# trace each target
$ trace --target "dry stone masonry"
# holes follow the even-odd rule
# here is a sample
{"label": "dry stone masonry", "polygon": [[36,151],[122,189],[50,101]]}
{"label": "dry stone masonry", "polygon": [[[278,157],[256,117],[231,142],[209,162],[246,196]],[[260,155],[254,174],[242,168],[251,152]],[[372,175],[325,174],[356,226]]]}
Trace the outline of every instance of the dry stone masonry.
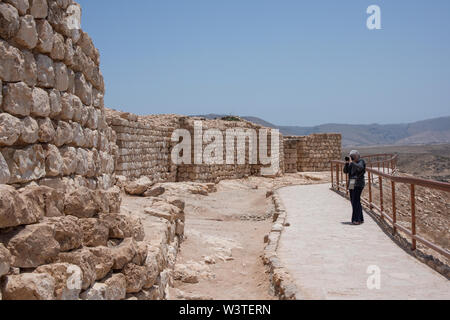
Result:
{"label": "dry stone masonry", "polygon": [[88,187],[92,189],[108,189],[113,186],[114,158],[117,148],[114,142],[114,131],[107,125],[103,100],[104,94],[104,81],[99,67],[100,57],[89,36],[79,29],[70,29],[74,17],[72,13],[81,11],[79,5],[70,0],[63,1],[11,0],[0,2],[0,183],[25,186],[31,183],[45,186],[65,185],[69,184]]}
{"label": "dry stone masonry", "polygon": [[[193,134],[192,147],[196,142],[205,147],[203,136],[194,136],[195,121],[202,121],[204,129],[217,129],[226,142],[225,132],[230,129],[270,130],[240,119],[236,121],[209,120],[171,115],[148,116],[144,117],[107,109],[104,105],[105,86],[100,68],[100,55],[89,36],[80,29],[81,11],[80,5],[71,0],[0,0],[0,299],[78,300],[164,299],[180,244],[184,235],[184,202],[175,196],[187,192],[204,195],[215,191],[215,183],[224,179],[242,178],[261,173],[262,164],[251,164],[248,151],[243,159],[238,156],[239,151],[248,150],[249,142],[241,132],[236,139],[247,142],[236,147],[233,164],[175,164],[171,153],[178,142],[171,139],[175,130],[182,129]],[[280,155],[274,158],[279,166],[278,175],[285,171],[326,170],[329,161],[340,156],[340,135],[318,135],[317,136],[280,138]],[[185,184],[183,191],[173,181],[195,181],[209,184]],[[127,206],[122,206],[122,197],[126,197]],[[269,134],[268,154],[272,153]],[[145,196],[145,206],[139,201]]]}
{"label": "dry stone masonry", "polygon": [[302,172],[321,172],[329,170],[331,165],[331,160],[341,159],[342,149],[342,134],[313,134],[313,135],[301,137],[284,137],[285,172],[289,173]]}

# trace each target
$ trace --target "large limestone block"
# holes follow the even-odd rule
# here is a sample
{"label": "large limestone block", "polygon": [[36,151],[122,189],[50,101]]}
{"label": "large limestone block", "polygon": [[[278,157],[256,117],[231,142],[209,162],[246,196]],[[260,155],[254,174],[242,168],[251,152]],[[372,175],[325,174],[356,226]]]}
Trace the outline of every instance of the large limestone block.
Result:
{"label": "large limestone block", "polygon": [[13,115],[22,116],[26,116],[30,115],[31,108],[33,103],[32,89],[27,86],[24,82],[19,82],[17,83],[9,83],[3,87],[3,110]]}
{"label": "large limestone block", "polygon": [[4,81],[15,82],[23,80],[24,74],[24,70],[25,58],[23,54],[20,50],[9,44],[4,40],[0,39],[0,79]]}
{"label": "large limestone block", "polygon": [[65,44],[64,37],[58,33],[54,33],[53,43],[53,47],[50,55],[52,59],[57,60],[64,60],[65,56]]}
{"label": "large limestone block", "polygon": [[67,176],[71,175],[75,173],[77,168],[77,158],[76,160],[77,153],[76,149],[73,147],[65,147],[61,149],[60,148],[61,155],[63,158],[63,162],[62,171],[63,175]]}
{"label": "large limestone block", "polygon": [[47,17],[48,13],[48,7],[47,0],[30,0],[30,12],[33,17],[37,19],[43,19]]}
{"label": "large limestone block", "polygon": [[18,275],[12,275],[6,276],[2,284],[3,300],[54,300],[55,298],[54,294],[55,290],[55,279],[47,273],[25,273]]}
{"label": "large limestone block", "polygon": [[126,297],[126,292],[127,284],[125,276],[122,274],[114,274],[109,277],[105,279],[103,283],[95,283],[92,288],[81,294],[81,298],[84,300],[93,300],[102,301],[100,300],[113,301],[124,300]]}
{"label": "large limestone block", "polygon": [[111,249],[107,247],[103,246],[88,248],[89,251],[94,255],[96,276],[97,281],[104,279],[109,273],[114,265],[114,261],[111,253]]}
{"label": "large limestone block", "polygon": [[18,31],[14,38],[14,42],[25,48],[32,50],[37,45],[38,41],[38,37],[35,20],[31,15],[27,15],[20,18],[20,26]]}
{"label": "large limestone block", "polygon": [[153,182],[147,177],[142,177],[142,178],[127,184],[125,187],[125,191],[130,195],[142,196],[153,184]]}
{"label": "large limestone block", "polygon": [[73,216],[65,216],[61,217],[49,218],[46,222],[54,227],[55,233],[55,239],[60,245],[60,252],[67,252],[73,250],[78,249],[82,246],[83,234],[82,228],[81,228],[79,223],[79,219]]}
{"label": "large limestone block", "polygon": [[82,229],[83,233],[83,246],[89,247],[106,246],[109,238],[109,229],[105,223],[102,220],[94,218],[88,218],[86,219],[80,219],[80,225]]}
{"label": "large limestone block", "polygon": [[59,90],[60,91],[65,91],[68,89],[69,85],[69,80],[67,68],[65,64],[60,62],[58,62],[54,64],[55,74],[55,89]]}
{"label": "large limestone block", "polygon": [[147,277],[147,268],[144,266],[139,266],[132,263],[128,263],[122,271],[125,276],[127,284],[127,293],[137,293],[142,290],[142,289],[146,283]]}
{"label": "large limestone block", "polygon": [[53,141],[56,135],[56,131],[53,123],[50,118],[45,118],[43,119],[38,119],[39,131],[39,141],[42,143],[49,143]]}
{"label": "large limestone block", "polygon": [[124,239],[133,237],[133,227],[130,221],[127,216],[119,214],[103,214],[99,217],[105,224],[109,230],[109,238],[114,239]]}
{"label": "large limestone block", "polygon": [[37,25],[38,37],[37,50],[42,53],[49,53],[52,51],[54,43],[54,35],[53,30],[51,26],[48,22],[47,20],[38,20]]}
{"label": "large limestone block", "polygon": [[55,146],[50,144],[45,146],[46,158],[46,172],[47,176],[52,177],[56,177],[61,175],[64,163],[64,161],[60,153],[58,148]]}
{"label": "large limestone block", "polygon": [[54,238],[54,228],[48,224],[40,223],[41,224],[28,225],[17,230],[12,231],[1,236],[12,256],[12,266],[20,268],[35,268],[41,265],[48,263],[57,256],[60,250],[60,245]]}
{"label": "large limestone block", "polygon": [[30,210],[32,208],[28,208],[25,200],[16,189],[10,186],[4,185],[0,185],[0,228],[15,227],[21,225],[35,223],[39,221],[40,217],[40,213]]}
{"label": "large limestone block", "polygon": [[59,147],[60,147],[67,144],[71,144],[73,140],[73,133],[72,126],[68,123],[64,121],[58,121],[58,123],[56,131],[56,135],[54,140],[54,144]]}
{"label": "large limestone block", "polygon": [[21,121],[17,118],[7,113],[0,113],[0,146],[11,146],[19,139],[22,129],[22,125]]}
{"label": "large limestone block", "polygon": [[51,111],[49,95],[48,95],[47,91],[37,87],[33,89],[32,95],[33,99],[33,103],[31,111],[31,115],[37,117],[47,117],[49,116]]}
{"label": "large limestone block", "polygon": [[3,244],[0,243],[0,278],[4,275],[8,273],[10,269],[11,263],[11,255],[9,251],[9,250],[6,249]]}
{"label": "large limestone block", "polygon": [[37,122],[33,117],[27,116],[21,120],[21,134],[19,140],[20,143],[25,145],[30,144],[36,143],[38,141],[39,137],[39,126]]}
{"label": "large limestone block", "polygon": [[18,10],[13,6],[9,4],[5,3],[0,3],[0,37],[4,39],[10,39],[16,35],[20,27],[20,22]]}
{"label": "large limestone block", "polygon": [[16,183],[27,183],[45,177],[45,154],[41,145],[33,145],[24,149],[4,149],[2,152],[4,157],[7,161],[11,176],[9,183],[13,184]]}
{"label": "large limestone block", "polygon": [[100,207],[99,200],[95,193],[91,190],[85,187],[80,187],[65,195],[65,207],[64,211],[66,215],[72,215],[81,218],[92,218],[96,214],[100,212]]}
{"label": "large limestone block", "polygon": [[24,15],[26,14],[28,9],[29,9],[29,0],[4,0],[3,2],[9,3],[17,9],[20,15]]}
{"label": "large limestone block", "polygon": [[51,109],[50,113],[50,117],[53,119],[57,118],[57,117],[60,113],[62,109],[61,102],[61,95],[59,91],[55,90],[51,90],[49,91],[50,109]]}
{"label": "large limestone block", "polygon": [[95,256],[87,249],[82,249],[66,253],[60,253],[58,257],[58,262],[64,262],[76,265],[80,267],[83,274],[82,289],[85,290],[92,286],[95,282],[96,278],[95,262]]}
{"label": "large limestone block", "polygon": [[73,119],[74,113],[74,100],[73,95],[72,95],[68,93],[63,93],[61,96],[61,111],[60,116],[61,120],[65,120],[68,121]]}
{"label": "large limestone block", "polygon": [[79,300],[79,296],[82,289],[82,284],[83,274],[81,269],[77,266],[72,264],[64,263],[54,263],[56,264],[46,265],[37,268],[33,273],[42,274],[47,274],[53,277],[55,281],[55,288],[54,293],[56,300]]}
{"label": "large limestone block", "polygon": [[126,238],[120,245],[111,248],[112,256],[114,260],[113,270],[122,270],[126,265],[132,261],[136,254],[137,250],[137,245],[135,240],[131,238]]}
{"label": "large limestone block", "polygon": [[39,54],[36,57],[37,68],[38,74],[38,85],[45,88],[51,88],[55,87],[55,72],[53,63],[52,59],[45,55]]}
{"label": "large limestone block", "polygon": [[22,51],[24,58],[24,67],[23,80],[28,86],[33,87],[37,84],[37,66],[35,58],[32,52],[28,51]]}

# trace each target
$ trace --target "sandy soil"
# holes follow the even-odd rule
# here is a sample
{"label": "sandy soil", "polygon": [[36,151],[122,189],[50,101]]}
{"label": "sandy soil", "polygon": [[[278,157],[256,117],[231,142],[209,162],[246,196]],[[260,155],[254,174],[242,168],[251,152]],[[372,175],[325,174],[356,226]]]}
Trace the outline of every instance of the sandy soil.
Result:
{"label": "sandy soil", "polygon": [[194,277],[182,280],[174,281],[174,287],[171,291],[171,299],[214,299],[235,300],[239,299],[254,300],[269,300],[274,298],[270,291],[270,283],[268,275],[261,259],[264,247],[264,236],[269,233],[272,226],[272,205],[271,200],[266,198],[266,192],[285,185],[325,183],[329,180],[329,173],[316,173],[312,174],[291,174],[281,178],[271,179],[252,177],[248,179],[223,181],[217,185],[217,192],[208,196],[192,195],[184,195],[183,199],[186,203],[186,238],[181,247],[175,270],[187,271]]}

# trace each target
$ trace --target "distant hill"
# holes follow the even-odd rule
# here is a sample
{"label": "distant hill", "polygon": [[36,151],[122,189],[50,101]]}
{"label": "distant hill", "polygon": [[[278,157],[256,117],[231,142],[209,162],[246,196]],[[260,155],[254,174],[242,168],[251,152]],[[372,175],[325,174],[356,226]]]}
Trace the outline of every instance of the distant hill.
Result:
{"label": "distant hill", "polygon": [[[317,133],[341,133],[343,136],[343,144],[345,147],[350,146],[368,146],[391,145],[409,145],[432,144],[439,144],[450,143],[450,117],[444,117],[407,124],[402,124],[380,125],[379,124],[365,125],[327,124],[311,127],[289,126],[278,126],[257,117],[241,117],[244,119],[263,126],[280,129],[280,132],[284,135],[302,136]],[[215,119],[224,117],[225,115],[211,114],[200,116],[209,119]]]}

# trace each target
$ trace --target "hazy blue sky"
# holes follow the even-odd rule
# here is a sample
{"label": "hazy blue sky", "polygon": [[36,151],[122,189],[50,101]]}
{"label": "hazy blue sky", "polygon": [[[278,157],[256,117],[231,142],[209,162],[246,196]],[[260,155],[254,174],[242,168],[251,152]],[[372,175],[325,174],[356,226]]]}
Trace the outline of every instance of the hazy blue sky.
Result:
{"label": "hazy blue sky", "polygon": [[[450,115],[450,0],[370,0],[312,0],[308,1],[292,0],[78,0],[83,9],[82,28],[91,35],[101,52],[103,73],[106,79],[106,106],[140,114],[159,113],[197,114],[211,113],[253,115],[281,125],[315,125],[325,123],[398,123]],[[366,26],[366,8],[372,4],[380,5],[382,12],[382,30],[369,31]]]}

